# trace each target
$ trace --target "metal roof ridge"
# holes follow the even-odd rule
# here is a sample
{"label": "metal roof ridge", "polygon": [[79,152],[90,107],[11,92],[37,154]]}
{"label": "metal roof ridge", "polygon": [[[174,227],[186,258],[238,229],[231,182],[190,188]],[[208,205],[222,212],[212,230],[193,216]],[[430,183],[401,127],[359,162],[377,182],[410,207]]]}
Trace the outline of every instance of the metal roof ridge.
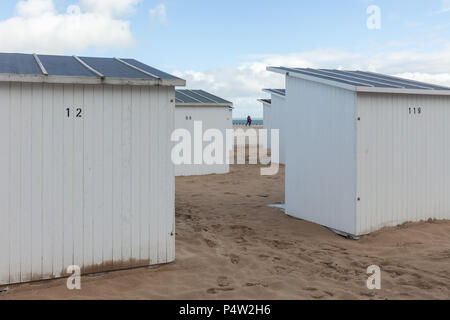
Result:
{"label": "metal roof ridge", "polygon": [[[345,76],[359,80],[366,82],[371,82],[383,85],[386,85],[398,88],[404,88],[404,86],[400,86],[396,81],[391,81],[384,79],[373,77],[369,77],[375,80],[365,79],[364,79],[362,75],[360,76],[355,75],[348,71],[338,70],[318,69],[319,70],[326,73],[330,74],[337,75],[336,72],[344,73]],[[390,84],[387,82],[393,82],[397,84]],[[372,87],[374,87],[373,84]]]}
{"label": "metal roof ridge", "polygon": [[44,74],[42,75],[48,76],[48,73],[46,69],[36,53],[33,53],[33,56],[35,60],[40,68],[42,73]]}
{"label": "metal roof ridge", "polygon": [[136,66],[132,65],[132,64],[122,60],[122,59],[115,57],[114,59],[129,67],[147,75],[151,77],[155,78],[159,80],[162,80],[161,77],[155,75],[140,68]]}
{"label": "metal roof ridge", "polygon": [[362,86],[375,87],[374,85],[366,84],[357,81],[344,79],[340,77],[337,75],[331,76],[333,75],[326,75],[320,74],[313,71],[320,71],[320,69],[304,68],[295,68],[291,70],[293,70],[302,73],[302,72],[316,77],[327,77],[332,79],[330,81],[344,82],[343,81],[347,82],[352,83],[357,86]]}
{"label": "metal roof ridge", "polygon": [[431,84],[426,83],[414,80],[406,79],[389,75],[385,75],[373,72],[367,71],[358,70],[357,72],[366,73],[364,74],[369,74],[374,78],[380,79],[380,76],[386,76],[393,79],[392,81],[397,82],[402,82],[411,85],[416,85],[416,86],[424,89],[435,90],[433,87],[438,87],[442,89],[443,90],[450,90],[450,88],[443,86]]}
{"label": "metal roof ridge", "polygon": [[[189,90],[188,88],[188,91],[193,92],[193,93],[198,95],[217,104],[223,104],[223,102],[218,101],[211,98],[205,96],[199,93],[194,91],[195,90]],[[221,99],[227,102],[225,103],[229,103],[233,104],[232,103],[223,99]],[[216,97],[220,99],[222,98],[218,97]],[[196,90],[199,91],[203,91],[201,90]],[[207,93],[211,95],[213,94]]]}
{"label": "metal roof ridge", "polygon": [[182,102],[180,103],[184,103],[186,102],[182,99],[178,97],[176,97],[176,93],[180,92],[178,91],[180,90],[175,90],[175,98],[176,100],[180,100]]}
{"label": "metal roof ridge", "polygon": [[185,93],[185,91],[189,91],[188,89],[184,89],[182,90],[176,90],[180,93],[187,97],[197,101],[198,102],[203,104],[203,102],[197,99],[196,98],[189,95]]}
{"label": "metal roof ridge", "polygon": [[101,78],[101,79],[105,79],[105,76],[101,73],[95,69],[90,66],[80,58],[78,56],[74,55],[73,54],[73,58],[76,60],[83,66],[91,72],[95,74]]}

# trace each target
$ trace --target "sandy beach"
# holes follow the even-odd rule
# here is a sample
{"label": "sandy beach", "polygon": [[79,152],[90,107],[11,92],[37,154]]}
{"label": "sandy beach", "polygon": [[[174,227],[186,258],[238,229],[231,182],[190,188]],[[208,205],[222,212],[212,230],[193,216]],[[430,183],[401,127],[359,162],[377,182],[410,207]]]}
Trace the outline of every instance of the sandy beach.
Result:
{"label": "sandy beach", "polygon": [[[0,293],[0,299],[450,299],[450,222],[440,221],[417,223],[382,230],[358,241],[344,239],[326,228],[286,216],[282,211],[266,205],[284,202],[284,168],[275,176],[259,176],[260,166],[232,166],[231,174],[196,177],[176,178],[176,219],[177,225],[176,262],[172,264],[83,277],[81,291],[67,291],[65,279],[9,286],[8,291]],[[367,289],[366,284],[367,277],[366,270],[369,265],[380,265],[382,272],[382,289],[373,291]]]}

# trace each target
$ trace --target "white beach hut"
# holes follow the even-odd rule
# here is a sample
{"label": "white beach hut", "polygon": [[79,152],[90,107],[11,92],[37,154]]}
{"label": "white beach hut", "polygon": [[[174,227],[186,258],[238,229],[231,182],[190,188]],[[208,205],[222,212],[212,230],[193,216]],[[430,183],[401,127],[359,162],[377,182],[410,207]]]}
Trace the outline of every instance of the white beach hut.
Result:
{"label": "white beach hut", "polygon": [[[262,103],[263,107],[263,128],[269,132],[270,132],[271,128],[272,128],[271,119],[271,99],[258,99],[258,102]],[[271,147],[271,141],[269,138],[267,141],[267,145],[270,150]]]}
{"label": "white beach hut", "polygon": [[286,160],[285,141],[285,137],[286,115],[284,111],[286,89],[263,89],[263,91],[271,95],[270,104],[264,102],[264,100],[258,100],[263,103],[264,109],[264,120],[265,122],[267,117],[268,126],[264,125],[264,128],[268,130],[268,144],[270,150],[272,147],[272,142],[270,138],[270,130],[275,129],[279,130],[279,163],[284,165]]}
{"label": "white beach hut", "polygon": [[18,54],[0,54],[0,284],[11,284],[66,276],[68,266],[80,266],[82,274],[172,262],[175,256],[174,221],[174,168],[170,156],[171,146],[170,135],[174,128],[175,100],[175,86],[186,85],[184,81],[132,59],[120,59]]}
{"label": "white beach hut", "polygon": [[286,210],[289,215],[314,222],[347,234],[357,236],[366,234],[387,226],[395,226],[403,223],[432,219],[450,219],[450,88],[368,72],[302,69],[298,68],[269,67],[268,70],[286,75],[286,117],[288,121],[287,129],[286,190]]}
{"label": "white beach hut", "polygon": [[[202,135],[210,129],[216,129],[220,131],[225,139],[227,129],[232,129],[232,117],[233,103],[202,90],[176,90],[176,102],[175,125],[176,129],[185,129],[190,133],[193,146],[195,137],[194,126],[195,123],[201,123]],[[175,176],[187,176],[229,173],[230,167],[226,159],[230,154],[230,150],[226,150],[227,146],[224,142],[223,159],[222,163],[208,164],[204,163],[200,164],[195,164],[194,155],[192,155],[191,164],[181,164],[175,166]],[[209,142],[202,142],[202,150]]]}

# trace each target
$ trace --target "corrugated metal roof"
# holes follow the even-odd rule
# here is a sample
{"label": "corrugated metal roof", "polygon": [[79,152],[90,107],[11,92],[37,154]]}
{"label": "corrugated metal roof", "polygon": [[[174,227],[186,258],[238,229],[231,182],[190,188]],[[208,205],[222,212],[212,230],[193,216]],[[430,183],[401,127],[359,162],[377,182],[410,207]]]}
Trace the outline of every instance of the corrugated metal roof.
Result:
{"label": "corrugated metal roof", "polygon": [[286,96],[286,90],[284,89],[263,89],[263,91],[268,93],[275,94],[281,96]]}
{"label": "corrugated metal roof", "polygon": [[330,82],[361,88],[371,88],[388,89],[394,92],[399,92],[402,90],[409,90],[448,91],[450,88],[443,86],[420,82],[387,75],[380,74],[371,72],[324,69],[298,68],[276,67],[269,67],[268,70],[279,72],[286,72],[315,78]]}
{"label": "corrugated metal roof", "polygon": [[9,74],[43,74],[33,55],[25,54],[0,53],[0,73]]}
{"label": "corrugated metal roof", "polygon": [[[96,75],[90,71],[77,61],[77,60],[70,56],[62,56],[42,55],[38,55],[38,57],[47,71],[49,75],[54,76],[84,77],[96,77]],[[38,75],[42,73],[39,69],[39,73],[35,73]],[[38,63],[33,59],[34,64]],[[1,69],[0,73],[3,73]],[[0,58],[1,61],[1,55]]]}
{"label": "corrugated metal roof", "polygon": [[[0,53],[0,75],[3,75],[2,81],[10,81],[16,75],[19,80],[27,77],[36,82],[39,81],[39,76],[48,77],[40,79],[44,82],[49,82],[48,79],[53,79],[51,82],[57,82],[54,77],[74,77],[78,78],[78,82],[82,82],[82,79],[88,80],[99,79],[108,81],[108,79],[121,80],[133,80],[135,84],[141,81],[148,83],[153,82],[161,84],[184,85],[185,81],[169,74],[156,69],[134,59],[124,59],[92,57],[61,56],[53,55],[38,55],[11,53]],[[43,70],[39,64],[42,64]]]}
{"label": "corrugated metal roof", "polygon": [[134,59],[121,59],[124,61],[128,63],[144,70],[161,78],[166,79],[180,79],[176,77],[170,74],[169,74],[145,64]]}
{"label": "corrugated metal roof", "polygon": [[221,105],[232,106],[233,103],[211,94],[203,90],[190,90],[187,89],[183,90],[176,90],[176,104],[192,104],[199,105],[197,104],[208,105]]}

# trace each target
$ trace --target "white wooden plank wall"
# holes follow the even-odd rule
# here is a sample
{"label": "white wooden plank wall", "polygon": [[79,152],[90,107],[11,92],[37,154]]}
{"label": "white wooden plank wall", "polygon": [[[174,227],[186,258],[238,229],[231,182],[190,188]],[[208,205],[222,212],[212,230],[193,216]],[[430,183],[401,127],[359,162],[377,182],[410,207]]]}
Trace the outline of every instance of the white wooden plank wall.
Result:
{"label": "white wooden plank wall", "polygon": [[[431,219],[450,219],[450,199],[449,195],[450,167],[449,156],[450,134],[450,98],[441,96],[405,95],[393,94],[358,94],[358,116],[362,119],[358,123],[357,139],[358,149],[358,195],[361,199],[357,208],[357,234],[366,234],[383,227]],[[409,108],[416,108],[416,113],[409,113]],[[417,108],[422,108],[419,115]]]}
{"label": "white wooden plank wall", "polygon": [[170,158],[170,136],[174,128],[174,87],[150,87],[1,83],[0,89],[0,285],[65,276],[68,265],[78,265],[87,273],[170,262],[175,258],[174,215],[174,168]]}

